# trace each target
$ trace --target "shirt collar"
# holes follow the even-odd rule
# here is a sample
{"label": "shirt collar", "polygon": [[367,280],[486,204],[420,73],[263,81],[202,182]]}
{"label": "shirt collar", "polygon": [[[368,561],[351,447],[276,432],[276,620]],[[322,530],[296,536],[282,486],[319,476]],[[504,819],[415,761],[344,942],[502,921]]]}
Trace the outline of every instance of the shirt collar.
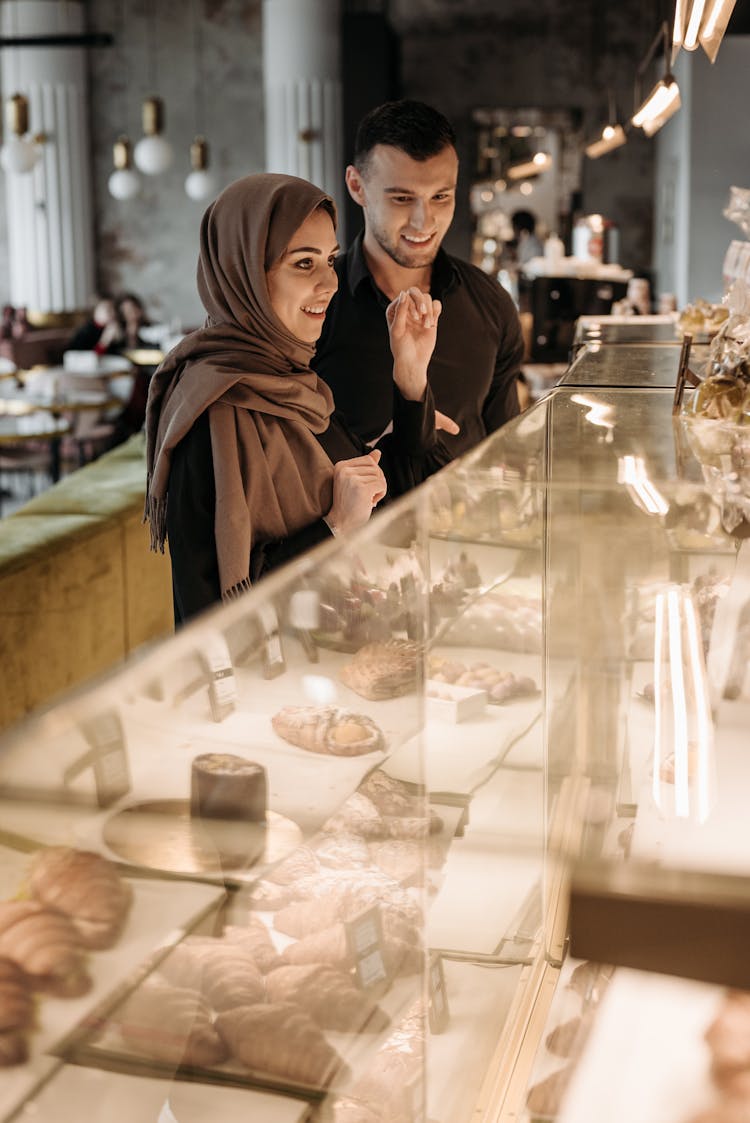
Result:
{"label": "shirt collar", "polygon": [[[347,252],[348,264],[348,281],[351,294],[355,297],[361,284],[368,280],[376,294],[380,292],[376,285],[367,265],[363,250],[363,232],[360,232],[357,236]],[[441,247],[438,251],[432,268],[432,298],[440,299],[457,284],[460,283],[460,278],[449,255]]]}

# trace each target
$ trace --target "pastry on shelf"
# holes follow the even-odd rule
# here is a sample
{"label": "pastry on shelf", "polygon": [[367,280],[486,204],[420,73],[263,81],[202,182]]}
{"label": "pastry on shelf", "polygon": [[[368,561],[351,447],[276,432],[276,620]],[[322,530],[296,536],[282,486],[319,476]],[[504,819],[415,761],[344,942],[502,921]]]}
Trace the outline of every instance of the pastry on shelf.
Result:
{"label": "pastry on shelf", "polygon": [[548,1076],[531,1087],[527,1095],[527,1106],[532,1116],[538,1116],[553,1118],[557,1115],[560,1109],[562,1098],[568,1086],[573,1071],[570,1065],[553,1072]]}
{"label": "pastry on shelf", "polygon": [[[298,966],[302,965],[323,964],[344,970],[348,970],[355,965],[351,947],[347,938],[347,932],[344,922],[338,922],[327,928],[303,937],[286,947],[281,957],[284,964]],[[383,918],[383,928],[381,943],[384,964],[390,977],[414,974],[421,969],[423,959],[418,932],[414,930],[404,939],[405,934],[399,926],[390,926],[387,914]]]}
{"label": "pastry on shelf", "polygon": [[366,841],[357,833],[341,832],[343,833],[324,834],[321,841],[315,847],[315,853],[322,867],[334,869],[351,869],[355,867],[362,867],[370,865],[370,852]]}
{"label": "pastry on shelf", "polygon": [[308,751],[338,756],[354,756],[381,750],[385,746],[382,732],[373,720],[367,716],[333,706],[286,706],[271,718],[271,723],[276,733],[286,741]]}
{"label": "pastry on shelf", "polygon": [[[443,829],[444,823],[442,819],[426,802],[425,798],[411,790],[405,783],[389,776],[379,768],[370,773],[360,786],[359,792],[370,800],[381,814],[386,825],[385,835],[394,838],[422,837],[424,833],[431,834],[439,833]],[[413,828],[404,825],[403,821],[423,820],[427,818],[427,830],[421,828],[418,834],[409,833]]]}
{"label": "pastry on shelf", "polygon": [[417,1085],[421,1081],[425,1063],[425,1019],[420,1003],[417,1008],[409,1013],[389,1036],[375,1055],[371,1064],[356,1080],[350,1092],[352,1098],[380,1111],[383,1119],[391,1123],[410,1123],[413,1119]]}
{"label": "pastry on shelf", "polygon": [[576,1016],[565,1021],[556,1026],[546,1037],[545,1044],[550,1052],[561,1057],[570,1057],[577,1044],[582,1041],[589,1028],[591,1019],[586,1016]]}
{"label": "pastry on shelf", "polygon": [[175,986],[199,991],[212,1009],[219,1011],[238,1005],[250,1005],[264,1000],[264,978],[251,952],[237,943],[212,938],[189,938],[177,945],[159,965],[159,972]]}
{"label": "pastry on shelf", "polygon": [[425,845],[421,842],[401,839],[390,839],[390,840],[369,843],[369,850],[373,862],[389,876],[406,887],[423,885],[427,856]]}
{"label": "pastry on shelf", "polygon": [[460,662],[438,656],[430,656],[428,660],[428,675],[431,680],[486,691],[488,703],[500,705],[518,699],[534,696],[539,693],[537,684],[529,676],[519,676],[510,671],[499,669],[484,661],[479,661],[466,665]]}
{"label": "pastry on shelf", "polygon": [[387,829],[381,814],[370,798],[359,791],[349,796],[336,813],[323,824],[322,830],[334,835],[347,834],[354,834],[366,839],[386,837]]}
{"label": "pastry on shelf", "polygon": [[342,681],[359,695],[371,700],[383,700],[398,697],[416,689],[421,675],[423,648],[416,641],[395,639],[388,642],[368,644],[358,650],[350,663],[344,666],[339,673]]}
{"label": "pastry on shelf", "polygon": [[259,918],[251,914],[246,925],[230,925],[225,927],[222,938],[230,943],[237,944],[252,955],[256,965],[263,974],[267,973],[279,964],[279,955],[271,938],[268,928]]}
{"label": "pastry on shelf", "polygon": [[339,1055],[328,1042],[319,1026],[307,1015],[291,1004],[270,1003],[238,1007],[220,1014],[215,1021],[216,1029],[233,1056],[254,1072],[318,1088],[326,1088],[334,1075],[342,1069],[343,1063]]}
{"label": "pastry on shelf", "polygon": [[711,1052],[712,1062],[712,1074],[716,1082],[720,1085],[730,1080],[739,1072],[750,1070],[750,993],[739,991],[729,991],[718,1013],[706,1031],[705,1038]]}
{"label": "pastry on shelf", "polygon": [[86,953],[77,930],[67,917],[34,901],[8,901],[0,903],[0,955],[12,959],[25,973],[34,989],[60,997],[77,997],[87,993],[92,984],[86,968]]}
{"label": "pastry on shelf", "polygon": [[248,902],[250,908],[259,911],[267,911],[272,912],[284,907],[291,902],[292,896],[289,887],[280,885],[267,879],[260,879],[253,883]]}
{"label": "pastry on shelf", "polygon": [[0,1067],[7,1067],[25,1062],[28,1057],[28,1045],[27,1036],[34,1024],[34,1002],[29,983],[23,971],[13,960],[3,957],[0,961]]}
{"label": "pastry on shelf", "polygon": [[277,912],[274,919],[274,928],[289,935],[300,937],[319,931],[339,921],[352,920],[366,909],[376,906],[380,908],[384,924],[390,925],[395,933],[397,924],[402,926],[404,938],[421,924],[421,911],[413,896],[397,882],[378,869],[369,869],[346,871],[336,877],[337,871],[328,871],[335,876],[320,877],[297,887],[303,897]]}
{"label": "pastry on shelf", "polygon": [[93,852],[60,846],[43,849],[32,858],[29,874],[29,886],[31,894],[44,905],[67,915],[77,930],[84,946],[94,949],[109,948],[115,944],[125,924],[132,902],[132,889],[112,862]]}
{"label": "pastry on shelf", "polygon": [[167,984],[154,979],[147,981],[136,990],[113,1018],[125,1043],[136,1053],[153,1061],[159,1061],[172,1065],[182,1065],[209,1067],[222,1063],[227,1058],[228,1049],[212,1024],[209,1007],[196,991]]}
{"label": "pastry on shelf", "polygon": [[295,848],[293,852],[270,871],[267,876],[267,880],[282,886],[289,886],[303,877],[314,875],[319,872],[319,862],[315,853],[310,847],[303,845]]}
{"label": "pastry on shelf", "polygon": [[266,977],[267,1000],[271,1003],[287,1003],[299,1005],[321,1028],[344,1032],[381,1032],[388,1024],[388,1018],[369,996],[355,985],[350,974],[320,963],[305,965],[288,965],[277,968]]}

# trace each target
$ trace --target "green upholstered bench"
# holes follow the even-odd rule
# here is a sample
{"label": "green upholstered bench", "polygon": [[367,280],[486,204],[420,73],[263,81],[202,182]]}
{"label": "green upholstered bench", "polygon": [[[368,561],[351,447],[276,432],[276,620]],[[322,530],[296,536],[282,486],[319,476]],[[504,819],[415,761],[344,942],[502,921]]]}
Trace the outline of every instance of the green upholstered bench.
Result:
{"label": "green upholstered bench", "polygon": [[0,729],[59,694],[119,662],[141,644],[168,634],[173,626],[169,558],[149,552],[147,528],[142,523],[145,483],[144,439],[140,433],[123,445],[67,477],[0,522]]}

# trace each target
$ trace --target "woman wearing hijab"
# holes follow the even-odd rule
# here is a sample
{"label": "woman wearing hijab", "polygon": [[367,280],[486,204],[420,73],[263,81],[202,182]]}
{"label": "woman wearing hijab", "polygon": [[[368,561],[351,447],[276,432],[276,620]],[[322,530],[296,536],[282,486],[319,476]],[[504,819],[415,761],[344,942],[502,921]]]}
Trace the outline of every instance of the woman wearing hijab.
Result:
{"label": "woman wearing hijab", "polygon": [[[168,355],[151,380],[146,423],[148,478],[146,514],[151,524],[152,548],[161,549],[169,538],[176,624],[218,601],[238,594],[270,569],[331,535],[362,527],[385,494],[396,495],[440,465],[434,406],[426,376],[441,305],[416,289],[401,294],[386,311],[394,359],[394,429],[371,450],[353,435],[335,412],[329,387],[309,368],[328,304],[336,289],[335,202],[305,180],[270,173],[246,177],[229,186],[206,211],[201,226],[197,289],[207,314],[204,326],[184,338]],[[448,419],[439,419],[442,428],[457,429]]]}

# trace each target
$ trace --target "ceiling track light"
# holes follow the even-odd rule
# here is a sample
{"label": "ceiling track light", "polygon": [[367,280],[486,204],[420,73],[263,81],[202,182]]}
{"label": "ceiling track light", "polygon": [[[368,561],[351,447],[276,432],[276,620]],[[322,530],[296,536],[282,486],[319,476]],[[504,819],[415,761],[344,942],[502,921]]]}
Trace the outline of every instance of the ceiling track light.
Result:
{"label": "ceiling track light", "polygon": [[531,160],[508,167],[506,173],[507,178],[513,180],[526,179],[543,173],[549,170],[552,166],[552,157],[549,153],[537,152]]}
{"label": "ceiling track light", "polygon": [[691,52],[701,46],[712,64],[715,60],[730,18],[737,0],[676,0],[672,39],[672,49],[671,58],[673,63],[681,47]]}
{"label": "ceiling track light", "polygon": [[608,116],[608,122],[602,129],[600,136],[585,147],[585,154],[592,159],[596,159],[621,146],[627,142],[627,136],[623,127],[617,121],[617,112],[614,98],[610,89],[608,96],[609,109]]}
{"label": "ceiling track light", "polygon": [[[636,74],[634,103],[637,108],[631,119],[631,125],[642,129],[647,136],[653,136],[680,107],[681,103],[679,87],[669,68],[669,58],[670,44],[668,23],[665,21],[657,34]],[[644,100],[642,96],[642,77],[655,58],[660,46],[663,47],[665,71]]]}

